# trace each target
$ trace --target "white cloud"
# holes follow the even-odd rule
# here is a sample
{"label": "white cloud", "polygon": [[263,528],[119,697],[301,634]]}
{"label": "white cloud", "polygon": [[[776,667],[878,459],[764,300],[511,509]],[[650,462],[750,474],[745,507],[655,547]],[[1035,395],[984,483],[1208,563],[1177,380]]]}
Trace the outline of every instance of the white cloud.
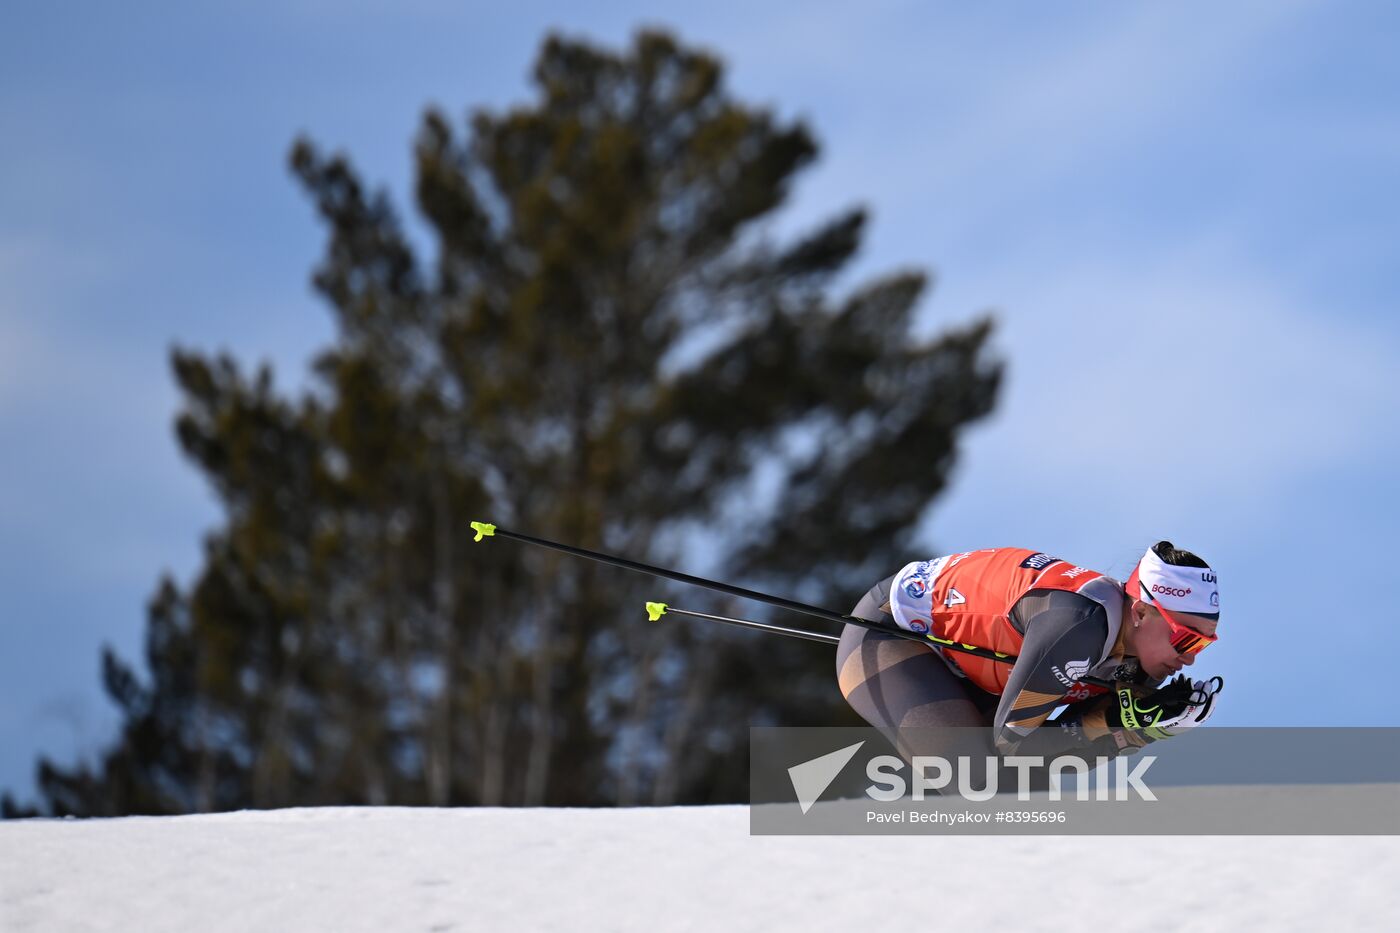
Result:
{"label": "white cloud", "polygon": [[1259,64],[1273,64],[1315,4],[1294,0],[1203,9],[1189,5],[1057,6],[1051,14],[1026,22],[969,8],[935,14],[890,3],[856,15],[772,15],[728,43],[741,93],[775,94],[782,113],[810,113],[826,146],[824,160],[804,182],[792,212],[799,226],[857,199],[874,204],[878,219],[871,232],[871,252],[921,262],[952,259],[949,249],[1023,222],[1069,181],[1091,185],[1098,173],[1117,175],[1157,153],[1159,145],[1210,145],[1193,122],[1249,82]]}
{"label": "white cloud", "polygon": [[38,281],[47,265],[48,251],[33,237],[0,237],[0,413],[11,411],[33,397],[50,381],[53,367],[60,362],[37,317],[38,312],[51,310],[52,301],[45,297],[48,283]]}
{"label": "white cloud", "polygon": [[[1253,105],[1265,76],[1307,45],[1317,4],[1298,0],[1207,8],[1197,5],[1069,6],[1019,26],[969,8],[933,16],[899,5],[880,7],[859,24],[839,16],[805,18],[798,41],[774,41],[787,32],[782,16],[760,22],[734,50],[737,75],[777,92],[782,109],[816,112],[818,134],[829,134],[826,159],[800,191],[793,213],[800,225],[854,199],[870,199],[877,212],[860,275],[903,261],[947,263],[948,272],[923,319],[933,332],[994,301],[1001,306],[999,344],[1009,361],[1008,382],[996,417],[971,435],[963,468],[941,517],[953,515],[970,530],[994,513],[1016,523],[1030,514],[1063,523],[1069,500],[1093,501],[1100,531],[1122,530],[1146,475],[1180,506],[1172,520],[1189,525],[1228,512],[1232,518],[1278,508],[1277,495],[1316,474],[1393,447],[1397,390],[1386,370],[1400,340],[1391,324],[1347,309],[1313,306],[1298,295],[1322,293],[1330,269],[1266,268],[1258,264],[1269,221],[1259,204],[1288,195],[1275,184],[1244,204],[1216,196],[1246,168],[1214,155],[1222,131],[1236,147],[1252,145]],[[1166,153],[1187,151],[1217,185],[1210,193],[1194,189]],[[1267,115],[1272,127],[1286,126],[1294,112],[1285,101]],[[1189,444],[1170,436],[1182,418],[1193,427]],[[1135,453],[1126,441],[1148,434],[1149,453]],[[1342,217],[1319,233],[1354,228]],[[1328,147],[1355,148],[1348,140],[1329,138]],[[1286,147],[1274,161],[1295,166]],[[1347,126],[1376,136],[1359,121]]]}
{"label": "white cloud", "polygon": [[105,376],[127,376],[130,363],[115,349],[107,347],[65,321],[71,308],[83,307],[109,280],[113,262],[92,252],[37,236],[0,238],[0,411],[12,411],[21,406],[32,409],[56,392],[72,403],[87,390],[109,393],[113,385],[97,386]]}
{"label": "white cloud", "polygon": [[26,371],[26,361],[35,358],[34,338],[9,310],[0,298],[0,413],[8,410],[19,398],[21,388],[29,377]]}
{"label": "white cloud", "polygon": [[47,559],[77,585],[148,578],[172,560],[168,527],[173,520],[207,513],[206,495],[196,474],[180,461],[170,425],[178,400],[166,360],[165,340],[113,339],[114,328],[91,321],[95,313],[125,306],[105,291],[113,288],[116,255],[102,255],[43,236],[0,237],[0,437],[19,439],[0,460],[0,487],[21,492],[0,498],[0,531],[12,540],[25,540],[36,567]]}
{"label": "white cloud", "polygon": [[1392,334],[1378,327],[1328,314],[1326,309],[1301,307],[1251,272],[1225,277],[1201,261],[1143,267],[1115,256],[1116,264],[1045,275],[1033,290],[1009,299],[1027,312],[1009,319],[1004,337],[1012,362],[1006,419],[1028,430],[1055,418],[1038,451],[1041,463],[1097,473],[1102,483],[1129,473],[1099,450],[1106,426],[1142,450],[1143,458],[1170,472],[1209,474],[1211,482],[1259,489],[1270,477],[1297,473],[1359,458],[1397,439],[1393,422],[1400,392],[1389,370],[1397,348]]}
{"label": "white cloud", "polygon": [[[983,182],[976,188],[980,198],[1002,200],[1036,187],[1057,174],[1082,168],[1085,162],[1127,149],[1146,136],[1155,135],[1229,85],[1258,48],[1276,40],[1278,31],[1292,22],[1309,4],[1295,1],[1220,6],[1203,22],[1199,13],[1182,6],[1142,5],[1129,7],[1112,16],[1091,15],[1060,42],[1038,43],[1030,53],[989,44],[978,68],[959,77],[975,93],[975,105],[958,112],[959,121],[940,131],[928,145],[901,150],[919,159],[921,169],[950,190],[958,190],[970,176]],[[985,184],[987,177],[997,177],[1000,184]]]}
{"label": "white cloud", "polygon": [[1008,378],[994,418],[968,435],[953,494],[934,512],[931,539],[952,546],[1003,544],[1056,547],[1107,567],[1158,536],[1219,543],[1242,536],[1263,545],[1248,529],[1288,527],[1296,495],[1348,515],[1330,534],[1378,535],[1383,521],[1375,511],[1355,511],[1359,491],[1332,487],[1320,476],[1343,475],[1359,463],[1395,456],[1400,445],[1400,386],[1390,373],[1400,342],[1385,322],[1346,318],[1299,304],[1258,270],[1226,269],[1199,254],[1149,263],[1127,255],[1068,271],[1042,268],[1002,280],[1015,313],[1003,316],[998,343],[1008,362]]}

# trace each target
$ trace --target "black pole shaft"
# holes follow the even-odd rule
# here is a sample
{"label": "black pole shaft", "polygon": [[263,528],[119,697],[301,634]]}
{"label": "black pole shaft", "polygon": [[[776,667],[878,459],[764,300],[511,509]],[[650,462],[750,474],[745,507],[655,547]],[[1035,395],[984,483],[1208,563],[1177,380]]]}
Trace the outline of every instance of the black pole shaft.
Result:
{"label": "black pole shaft", "polygon": [[[767,603],[778,607],[824,619],[839,624],[853,623],[858,625],[862,621],[825,609],[735,586],[633,561],[627,559],[551,541],[502,529],[497,527],[494,534],[596,561],[713,590],[735,596]],[[868,628],[875,623],[865,623]]]}
{"label": "black pole shaft", "polygon": [[962,644],[933,635],[916,633],[775,596],[626,559],[507,530],[493,526],[492,534],[635,571],[698,586],[813,616],[842,625],[851,625],[924,643],[931,643],[941,648],[1002,663],[1015,664],[1016,656],[978,646]]}
{"label": "black pole shaft", "polygon": [[[827,644],[837,644],[841,641],[838,636],[801,629],[796,629],[748,620],[725,617],[695,611],[679,609],[667,606],[663,615],[675,614],[705,619]],[[957,645],[943,642],[938,639],[901,629],[893,628],[853,617],[849,623],[909,640],[926,643],[932,640],[944,648],[967,653],[976,646]],[[1114,681],[1090,676],[1081,676],[1081,681],[1111,690],[1115,688]],[[1014,664],[1016,656],[1003,655],[989,659]],[[988,649],[976,649],[984,653]]]}
{"label": "black pole shaft", "polygon": [[739,619],[668,607],[664,615],[682,615],[720,622],[729,624],[812,641],[833,644],[839,643],[840,638],[834,635],[807,630],[791,628],[749,620]]}

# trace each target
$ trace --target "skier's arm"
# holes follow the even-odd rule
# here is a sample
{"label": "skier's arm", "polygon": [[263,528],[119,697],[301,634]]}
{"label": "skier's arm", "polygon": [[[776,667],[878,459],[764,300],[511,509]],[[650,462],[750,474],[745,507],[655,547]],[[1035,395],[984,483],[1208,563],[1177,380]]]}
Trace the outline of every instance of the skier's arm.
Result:
{"label": "skier's arm", "polygon": [[1076,680],[1100,660],[1108,634],[1108,621],[1103,606],[1076,594],[1054,591],[1031,592],[1019,602],[1012,614],[1012,623],[1024,627],[1024,641],[993,720],[994,742],[1001,755],[1040,755],[1048,760],[1060,753],[1091,748],[1095,744],[1079,730],[1045,722],[1050,713],[1065,702],[1065,696]]}

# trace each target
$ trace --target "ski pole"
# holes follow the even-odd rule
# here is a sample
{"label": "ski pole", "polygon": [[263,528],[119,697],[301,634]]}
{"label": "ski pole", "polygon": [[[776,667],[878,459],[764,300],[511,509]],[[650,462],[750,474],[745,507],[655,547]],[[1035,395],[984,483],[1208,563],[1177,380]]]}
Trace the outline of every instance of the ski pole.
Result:
{"label": "ski pole", "polygon": [[651,621],[658,621],[662,615],[673,614],[711,620],[812,641],[834,644],[839,643],[840,638],[834,635],[802,629],[791,628],[749,620],[732,618],[670,607],[666,604],[657,602],[646,602],[646,609]]}
{"label": "ski pole", "polygon": [[610,555],[506,530],[487,523],[471,522],[471,527],[476,533],[475,541],[480,541],[485,536],[501,536],[592,560],[721,592],[731,595],[758,601],[841,624],[854,621],[839,613],[720,582],[697,577],[676,571],[653,566]]}
{"label": "ski pole", "polygon": [[[942,638],[930,633],[919,633],[856,617],[845,617],[848,624],[889,635],[923,643],[932,643],[942,648],[1014,665],[1017,656],[1007,654]],[[723,622],[750,628],[824,643],[837,644],[841,640],[838,636],[801,629],[790,628],[743,619],[737,619],[670,607],[666,603],[646,602],[646,610],[651,621],[657,621],[663,614],[677,614]]]}
{"label": "ski pole", "polygon": [[[839,636],[802,629],[791,628],[744,619],[738,619],[671,607],[664,603],[648,601],[645,605],[650,621],[658,621],[664,615],[673,614],[705,619],[816,642],[838,644],[840,640]],[[986,651],[975,646],[959,644],[930,634],[921,634],[852,617],[848,623],[887,634],[922,643],[931,641],[944,649],[970,653],[972,649]],[[1116,686],[1113,680],[1084,675],[1079,679],[1084,682],[1111,690]],[[1014,664],[1016,656],[990,652],[997,656],[991,659]]]}
{"label": "ski pole", "polygon": [[[473,541],[479,541],[488,536],[500,536],[596,561],[765,603],[843,625],[852,625],[921,642],[930,642],[942,648],[1002,663],[1015,664],[1016,656],[978,646],[959,643],[928,633],[920,634],[775,596],[642,563],[503,529],[491,524],[472,521],[469,526],[477,533]],[[748,627],[763,628],[764,623],[749,623]]]}

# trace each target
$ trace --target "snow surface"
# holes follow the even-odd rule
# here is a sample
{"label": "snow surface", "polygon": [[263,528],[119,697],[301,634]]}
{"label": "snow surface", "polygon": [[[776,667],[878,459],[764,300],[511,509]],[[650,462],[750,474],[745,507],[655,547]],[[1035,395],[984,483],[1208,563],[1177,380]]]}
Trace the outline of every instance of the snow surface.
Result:
{"label": "snow surface", "polygon": [[915,929],[1064,931],[1091,925],[1105,930],[1400,929],[1400,837],[998,837],[958,836],[750,837],[747,806],[618,810],[322,808],[175,817],[0,822],[0,931],[272,931],[723,930],[877,931]]}

